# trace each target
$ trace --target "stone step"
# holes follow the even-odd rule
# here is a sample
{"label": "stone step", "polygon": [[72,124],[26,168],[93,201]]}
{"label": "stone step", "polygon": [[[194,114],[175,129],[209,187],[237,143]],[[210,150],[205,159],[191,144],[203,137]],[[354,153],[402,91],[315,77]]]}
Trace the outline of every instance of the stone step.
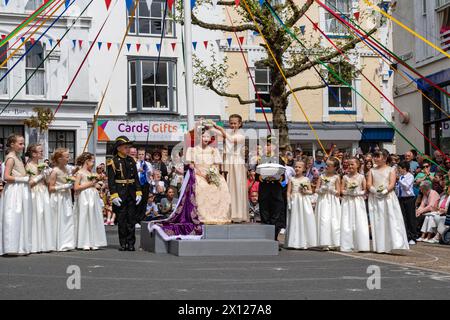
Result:
{"label": "stone step", "polygon": [[249,239],[274,240],[275,236],[275,228],[273,225],[251,224],[232,224],[228,225],[204,225],[204,239]]}
{"label": "stone step", "polygon": [[155,232],[149,232],[148,228],[149,222],[141,221],[140,238],[140,248],[145,251],[150,252],[161,254],[169,254],[169,243],[163,240],[159,233]]}
{"label": "stone step", "polygon": [[179,256],[274,256],[278,255],[279,249],[278,242],[273,240],[257,239],[204,239],[202,240],[175,240],[169,242],[169,253]]}

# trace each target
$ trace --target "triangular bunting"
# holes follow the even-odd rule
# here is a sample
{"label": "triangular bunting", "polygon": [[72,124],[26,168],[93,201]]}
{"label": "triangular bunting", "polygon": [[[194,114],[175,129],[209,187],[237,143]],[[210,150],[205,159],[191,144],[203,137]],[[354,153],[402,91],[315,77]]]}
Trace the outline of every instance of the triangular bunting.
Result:
{"label": "triangular bunting", "polygon": [[300,30],[303,36],[304,34],[305,36],[305,31],[306,27],[307,26],[303,25],[301,27],[300,25]]}
{"label": "triangular bunting", "polygon": [[161,48],[161,44],[157,43],[156,46],[158,53],[160,52]]}
{"label": "triangular bunting", "polygon": [[263,6],[265,1],[266,0],[259,0],[260,5]]}
{"label": "triangular bunting", "polygon": [[76,46],[76,40],[72,40],[73,46],[74,49]]}
{"label": "triangular bunting", "polygon": [[53,39],[49,39],[50,48],[51,47],[53,47]]}
{"label": "triangular bunting", "polygon": [[129,14],[131,14],[133,9],[133,0],[126,0],[126,4],[127,8]]}
{"label": "triangular bunting", "polygon": [[232,38],[228,38],[227,41],[230,48],[232,43]]}
{"label": "triangular bunting", "polygon": [[192,43],[193,45],[194,50],[196,50],[197,44],[196,40],[195,42]]}
{"label": "triangular bunting", "polygon": [[138,43],[137,42],[136,47],[137,52],[139,52],[141,47],[141,45],[142,44]]}
{"label": "triangular bunting", "polygon": [[83,40],[78,40],[78,42],[80,49],[82,48]]}
{"label": "triangular bunting", "polygon": [[9,0],[5,0],[5,6],[7,6],[9,2]]}
{"label": "triangular bunting", "polygon": [[97,45],[98,43],[98,49],[101,50],[102,44],[102,42],[98,42]]}
{"label": "triangular bunting", "polygon": [[128,43],[126,44],[128,52],[130,51],[131,45],[132,44]]}
{"label": "triangular bunting", "polygon": [[245,38],[242,36],[240,37],[239,38],[240,44],[243,45],[244,43]]}
{"label": "triangular bunting", "polygon": [[70,1],[71,0],[66,0],[65,3],[65,8],[67,9],[69,7]]}
{"label": "triangular bunting", "polygon": [[354,17],[358,22],[360,17],[360,12],[356,12],[354,13]]}
{"label": "triangular bunting", "polygon": [[314,31],[317,31],[318,29],[318,23],[313,23],[313,27]]}
{"label": "triangular bunting", "polygon": [[388,71],[389,77],[391,77],[394,71],[393,70],[390,70]]}
{"label": "triangular bunting", "polygon": [[149,53],[151,49],[151,48],[150,44],[146,44],[147,50]]}
{"label": "triangular bunting", "polygon": [[240,0],[235,0],[235,4],[237,8],[240,4]]}
{"label": "triangular bunting", "polygon": [[205,47],[205,49],[207,49],[209,42],[208,40],[207,40],[203,42]]}
{"label": "triangular bunting", "polygon": [[216,40],[216,43],[219,48],[220,48],[221,43],[221,39],[217,39],[219,40]]}
{"label": "triangular bunting", "polygon": [[112,43],[108,42],[107,45],[108,52],[110,50]]}
{"label": "triangular bunting", "polygon": [[172,50],[175,51],[176,45],[175,41],[174,43],[171,43]]}
{"label": "triangular bunting", "polygon": [[169,2],[167,2],[169,10],[171,11],[174,3],[174,0],[166,0]]}
{"label": "triangular bunting", "polygon": [[111,4],[111,0],[105,0],[105,2],[107,10],[109,10],[110,4]]}

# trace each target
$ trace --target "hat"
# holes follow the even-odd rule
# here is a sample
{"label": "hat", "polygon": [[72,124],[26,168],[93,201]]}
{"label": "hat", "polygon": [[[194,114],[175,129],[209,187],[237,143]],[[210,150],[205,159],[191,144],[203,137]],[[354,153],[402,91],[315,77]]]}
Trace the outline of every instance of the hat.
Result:
{"label": "hat", "polygon": [[323,152],[319,150],[319,151],[316,152],[316,156],[321,157],[325,156],[324,155],[324,153]]}
{"label": "hat", "polygon": [[113,152],[114,154],[117,153],[117,148],[122,145],[131,145],[134,143],[127,138],[129,137],[124,136],[120,136],[116,138],[115,143],[113,148]]}

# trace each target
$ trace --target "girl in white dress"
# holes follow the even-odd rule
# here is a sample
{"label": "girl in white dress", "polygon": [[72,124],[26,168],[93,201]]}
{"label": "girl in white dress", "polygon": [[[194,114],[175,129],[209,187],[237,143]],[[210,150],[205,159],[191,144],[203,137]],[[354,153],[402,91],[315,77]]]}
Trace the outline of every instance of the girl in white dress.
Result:
{"label": "girl in white dress", "polygon": [[296,162],[295,167],[295,171],[296,175],[289,181],[287,193],[288,201],[288,206],[287,227],[285,241],[285,248],[306,249],[317,246],[317,231],[314,211],[311,202],[312,189],[310,180],[302,174],[305,170],[305,162]]}
{"label": "girl in white dress", "polygon": [[336,173],[339,166],[339,160],[335,158],[332,158],[327,161],[326,165],[327,165],[325,173],[319,179],[317,187],[318,198],[315,211],[317,222],[318,246],[324,247],[325,250],[334,249],[338,248],[340,245],[341,206],[339,197],[340,193],[340,177]]}
{"label": "girl in white dress", "polygon": [[31,251],[31,235],[32,209],[30,185],[29,184],[30,178],[27,174],[24,164],[20,156],[24,150],[24,137],[20,135],[14,134],[7,139],[7,145],[9,152],[5,159],[4,179],[6,183],[0,203],[0,255],[28,255]]}
{"label": "girl in white dress", "polygon": [[52,160],[55,167],[53,169],[49,181],[49,189],[51,193],[50,199],[52,212],[54,216],[53,220],[55,224],[54,237],[57,251],[67,251],[75,249],[75,234],[73,210],[71,192],[73,186],[74,178],[69,176],[66,165],[68,164],[70,155],[68,150],[63,148],[58,148],[52,156]]}
{"label": "girl in white dress", "polygon": [[396,171],[387,165],[389,154],[386,150],[375,152],[374,157],[376,168],[371,169],[368,175],[367,187],[370,193],[368,202],[372,234],[373,251],[380,253],[389,253],[393,250],[398,249],[409,249],[408,241],[401,209],[396,195],[394,191],[396,180]]}
{"label": "girl in white dress", "polygon": [[341,246],[340,250],[344,252],[358,251],[362,252],[366,251],[370,251],[370,246],[369,227],[365,201],[364,197],[366,188],[366,180],[364,175],[358,173],[360,164],[359,160],[356,158],[349,159],[349,173],[343,177],[341,189],[343,197],[342,203],[341,226]]}
{"label": "girl in white dress", "polygon": [[46,183],[46,179],[48,175],[48,169],[45,164],[39,164],[39,160],[43,160],[43,147],[39,144],[33,144],[27,147],[27,155],[29,158],[26,168],[27,170],[32,176],[30,183],[32,200],[32,215],[31,244],[31,253],[48,252],[56,250],[56,244],[53,236],[54,232],[53,219],[50,203],[50,197]]}
{"label": "girl in white dress", "polygon": [[94,166],[94,155],[86,151],[78,157],[76,163],[81,168],[77,173],[74,188],[76,195],[74,214],[76,218],[77,248],[85,250],[94,250],[107,245],[105,229],[103,222],[103,204],[96,187],[98,176],[92,173]]}

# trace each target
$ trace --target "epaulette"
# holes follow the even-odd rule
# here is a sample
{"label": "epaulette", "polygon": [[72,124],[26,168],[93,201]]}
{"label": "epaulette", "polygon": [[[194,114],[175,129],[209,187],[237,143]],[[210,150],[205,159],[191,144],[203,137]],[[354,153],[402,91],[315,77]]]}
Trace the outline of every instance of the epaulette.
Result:
{"label": "epaulette", "polygon": [[115,164],[113,159],[111,159],[107,161],[107,166],[112,166],[113,171],[116,172],[116,169]]}

